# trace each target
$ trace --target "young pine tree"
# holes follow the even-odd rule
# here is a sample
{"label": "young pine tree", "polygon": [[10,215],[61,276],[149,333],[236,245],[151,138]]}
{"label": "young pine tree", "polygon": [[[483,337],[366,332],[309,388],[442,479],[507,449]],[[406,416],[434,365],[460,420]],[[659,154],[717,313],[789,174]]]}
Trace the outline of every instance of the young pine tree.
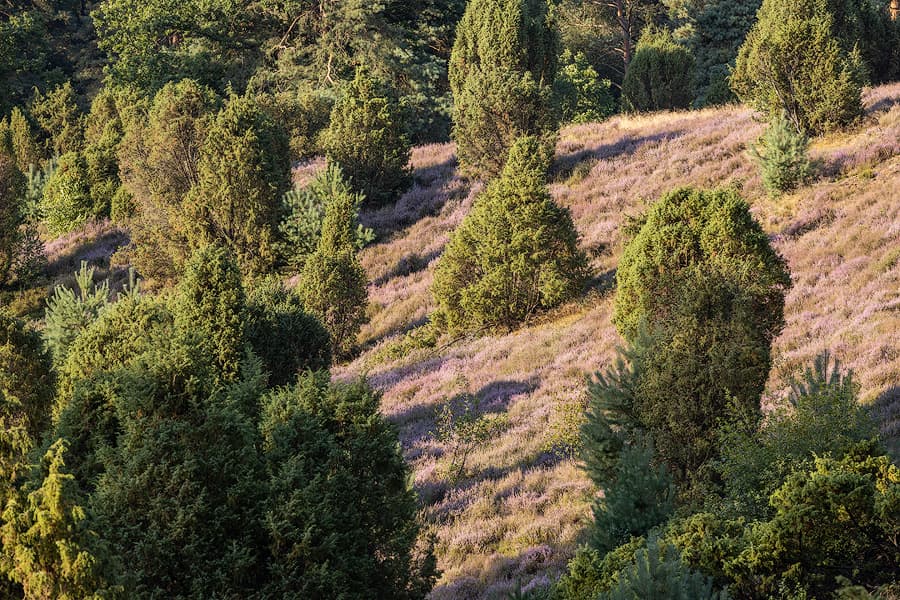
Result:
{"label": "young pine tree", "polygon": [[365,69],[359,68],[355,78],[333,109],[329,126],[323,135],[323,144],[329,163],[337,165],[348,179],[354,190],[363,194],[368,203],[377,206],[396,200],[409,186],[411,182],[409,162],[411,150],[397,102],[392,91],[387,90]]}
{"label": "young pine tree", "polygon": [[345,188],[337,188],[326,206],[321,235],[315,252],[307,259],[297,289],[302,299],[304,308],[320,320],[331,336],[333,352],[339,357],[347,356],[356,343],[356,336],[366,319],[367,293],[367,278],[356,254],[356,217],[358,209],[359,196]]}
{"label": "young pine tree", "polygon": [[449,76],[453,99],[453,124],[452,137],[456,144],[461,170],[468,176],[487,179],[499,175],[508,157],[511,146],[521,136],[535,136],[552,149],[554,144],[558,122],[554,107],[553,88],[556,77],[559,44],[555,21],[547,0],[471,0],[459,25],[449,64]]}
{"label": "young pine tree", "polygon": [[805,134],[797,131],[783,115],[772,120],[765,132],[756,145],[751,147],[750,154],[760,169],[763,185],[772,196],[791,191],[808,181],[812,175],[813,168],[808,154],[809,140]]}
{"label": "young pine tree", "polygon": [[740,49],[731,79],[732,88],[740,99],[774,119],[783,113],[797,131],[816,134],[849,124],[862,114],[861,85],[863,78],[863,64],[859,54],[844,47],[836,36],[833,16],[824,0],[764,0],[756,22]]}
{"label": "young pine tree", "polygon": [[555,306],[575,296],[581,289],[587,275],[587,258],[578,248],[578,236],[568,211],[554,203],[546,187],[546,172],[549,161],[546,148],[537,137],[529,136],[516,141],[503,172],[476,200],[472,210],[452,236],[436,270],[432,292],[438,304],[438,318],[448,330],[471,331],[487,327],[512,327],[543,309]]}

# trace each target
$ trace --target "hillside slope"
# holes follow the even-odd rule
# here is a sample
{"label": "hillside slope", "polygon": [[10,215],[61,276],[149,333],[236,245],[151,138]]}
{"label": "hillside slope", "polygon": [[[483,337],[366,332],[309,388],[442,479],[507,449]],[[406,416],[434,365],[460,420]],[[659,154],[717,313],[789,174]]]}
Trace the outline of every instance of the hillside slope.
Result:
{"label": "hillside slope", "polygon": [[[570,208],[597,275],[591,290],[581,299],[506,335],[439,341],[436,348],[411,349],[401,341],[405,332],[422,324],[433,305],[429,290],[435,263],[451,231],[465,215],[478,191],[456,175],[452,145],[427,146],[415,150],[416,186],[394,206],[362,217],[386,235],[386,240],[366,249],[361,256],[370,278],[371,320],[361,335],[367,350],[356,360],[335,370],[338,377],[364,375],[383,392],[383,412],[396,423],[435,534],[442,577],[432,598],[501,598],[518,585],[538,585],[555,575],[572,552],[588,517],[592,489],[573,456],[573,445],[585,399],[584,376],[609,364],[620,341],[611,323],[614,271],[623,246],[621,224],[669,189],[683,185],[714,186],[739,182],[759,219],[790,266],[794,283],[786,302],[787,327],[777,341],[767,397],[782,395],[786,376],[809,363],[820,350],[829,349],[856,373],[864,401],[873,402],[886,435],[900,436],[900,216],[900,84],[873,89],[866,93],[867,118],[856,130],[814,141],[813,155],[822,160],[823,176],[815,184],[776,200],[766,197],[744,149],[763,129],[749,109],[738,107],[634,117],[619,116],[604,123],[569,127],[561,133],[551,191],[558,202]],[[450,483],[445,475],[451,448],[436,437],[436,416],[447,399],[465,393],[477,395],[481,412],[506,414],[505,430],[467,456],[466,475]]]}

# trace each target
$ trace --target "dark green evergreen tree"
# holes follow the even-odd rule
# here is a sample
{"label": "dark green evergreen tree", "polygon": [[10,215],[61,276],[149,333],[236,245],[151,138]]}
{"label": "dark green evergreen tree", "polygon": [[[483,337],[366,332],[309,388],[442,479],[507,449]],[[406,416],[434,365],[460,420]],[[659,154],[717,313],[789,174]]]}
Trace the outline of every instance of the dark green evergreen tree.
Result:
{"label": "dark green evergreen tree", "polygon": [[346,357],[354,346],[361,326],[366,321],[367,293],[367,278],[357,256],[356,238],[358,205],[359,197],[345,188],[336,190],[337,194],[330,198],[326,206],[321,235],[315,252],[307,259],[297,289],[306,310],[319,319],[331,335],[333,351],[337,357]]}
{"label": "dark green evergreen tree", "polygon": [[199,167],[200,151],[219,104],[214,93],[189,79],[176,83],[168,84],[159,91],[144,116],[139,111],[127,121],[123,140],[119,146],[118,156],[120,175],[127,191],[133,197],[135,214],[129,225],[134,246],[132,261],[142,276],[150,278],[171,279],[181,272],[190,254],[189,229],[198,225],[188,221],[183,199],[199,181]]}
{"label": "dark green evergreen tree", "polygon": [[437,320],[448,330],[473,331],[489,327],[511,327],[534,315],[537,311],[558,305],[580,292],[587,275],[587,258],[578,248],[578,236],[568,211],[558,206],[552,199],[546,186],[546,174],[549,161],[546,148],[536,137],[523,137],[514,144],[503,172],[476,200],[472,210],[452,236],[436,270],[432,291],[438,306]]}
{"label": "dark green evergreen tree", "polygon": [[21,227],[24,220],[25,186],[25,179],[12,158],[0,152],[0,287],[5,286],[8,282],[19,251],[22,239]]}
{"label": "dark green evergreen tree", "polygon": [[650,434],[659,456],[679,483],[700,482],[709,477],[710,461],[718,455],[718,429],[722,418],[732,413],[759,415],[760,397],[771,367],[771,343],[783,325],[784,294],[791,282],[783,259],[773,250],[765,233],[749,212],[749,208],[736,189],[708,190],[679,189],[664,196],[635,227],[617,270],[617,292],[613,320],[621,334],[635,350],[632,360],[637,376],[629,382],[630,415]]}
{"label": "dark green evergreen tree", "polygon": [[674,41],[672,34],[665,30],[654,31],[648,30],[641,37],[632,60],[629,64],[622,85],[623,106],[627,111],[642,112],[689,108],[694,96],[693,78],[695,65],[694,58],[688,50]]}
{"label": "dark green evergreen tree", "polygon": [[825,0],[797,0],[789,2],[778,0],[764,0],[758,14],[758,19],[740,50],[731,79],[732,88],[741,100],[773,118],[783,113],[797,131],[815,134],[849,124],[862,114],[861,87],[864,77],[864,64],[858,52],[842,45],[835,27],[835,19]]}
{"label": "dark green evergreen tree", "polygon": [[397,101],[391,91],[387,90],[364,69],[359,69],[355,78],[335,105],[329,126],[324,133],[323,144],[329,162],[339,167],[355,191],[363,194],[366,203],[378,206],[395,200],[412,184],[409,163],[411,149]]}
{"label": "dark green evergreen tree", "polygon": [[191,247],[198,248],[210,243],[221,244],[231,249],[244,273],[259,274],[270,271],[276,262],[277,226],[281,219],[281,197],[290,188],[290,164],[287,138],[284,130],[269,118],[251,98],[233,96],[226,103],[206,132],[197,163],[197,181],[185,199],[185,218]]}
{"label": "dark green evergreen tree", "polygon": [[457,153],[462,171],[472,177],[491,178],[500,174],[514,142],[522,136],[535,136],[550,148],[554,147],[558,120],[554,109],[553,86],[555,82],[559,52],[558,34],[552,11],[545,0],[472,0],[467,6],[464,16],[457,29],[457,35],[450,61],[449,74],[454,103],[452,136],[457,145]]}

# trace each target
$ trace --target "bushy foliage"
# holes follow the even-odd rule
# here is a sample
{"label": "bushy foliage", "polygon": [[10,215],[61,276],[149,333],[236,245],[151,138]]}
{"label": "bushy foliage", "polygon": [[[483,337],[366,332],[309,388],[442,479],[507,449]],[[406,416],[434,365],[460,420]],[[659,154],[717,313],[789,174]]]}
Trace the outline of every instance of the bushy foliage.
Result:
{"label": "bushy foliage", "polygon": [[21,585],[25,599],[52,598],[62,600],[109,600],[122,597],[122,589],[115,584],[115,574],[110,565],[110,559],[86,512],[86,499],[65,463],[67,448],[65,440],[59,439],[48,450],[42,461],[43,480],[39,487],[29,492],[22,499],[15,499],[6,506],[0,531],[3,543],[3,562],[9,578]]}
{"label": "bushy foliage", "polygon": [[[737,310],[738,292],[745,294],[747,317],[752,320],[752,329],[770,341],[781,327],[783,320],[783,293],[791,283],[784,261],[771,246],[765,233],[751,214],[748,205],[736,188],[709,190],[682,188],[665,194],[642,218],[635,222],[616,275],[617,291],[613,319],[617,329],[626,340],[635,340],[644,322],[652,329],[675,315],[680,306],[679,296],[695,288],[698,280],[730,282],[736,290],[720,289],[720,310]],[[768,370],[767,366],[755,379],[764,381]]]}
{"label": "bushy foliage", "polygon": [[583,53],[574,54],[568,48],[562,53],[556,84],[560,107],[560,123],[584,123],[602,121],[616,112],[616,102],[611,91],[611,82],[607,79],[602,79]]}
{"label": "bushy foliage", "polygon": [[305,308],[323,324],[331,336],[333,353],[339,357],[346,357],[355,345],[359,330],[366,319],[367,293],[367,278],[357,256],[356,235],[359,197],[344,189],[330,198],[326,206],[322,229],[315,252],[307,259],[297,288]]}
{"label": "bushy foliage", "polygon": [[554,145],[558,118],[553,109],[553,91],[559,53],[558,34],[553,14],[545,0],[474,0],[469,2],[458,28],[449,66],[450,85],[453,93],[453,124],[452,137],[455,142],[461,170],[470,177],[491,178],[500,174],[515,141],[522,136],[536,136],[550,148]]}
{"label": "bushy foliage", "polygon": [[730,72],[734,65],[739,49],[756,20],[756,14],[763,0],[746,0],[742,2],[734,2],[730,0],[712,0],[693,3],[689,3],[687,18],[692,29],[687,43],[694,56],[696,64],[694,83],[697,91],[695,103],[702,106],[721,104],[734,100],[735,96],[730,88],[729,79]]}
{"label": "bushy foliage", "polygon": [[397,102],[392,92],[388,90],[364,69],[359,69],[354,80],[335,104],[327,130],[323,133],[322,144],[329,162],[338,166],[349,181],[354,190],[362,194],[366,202],[376,206],[395,200],[412,184],[409,163],[411,150]]}
{"label": "bushy foliage", "polygon": [[417,532],[413,517],[417,508],[415,498],[407,483],[407,469],[396,446],[396,431],[378,415],[379,396],[361,381],[340,385],[330,385],[320,376],[309,374],[302,377],[295,388],[281,390],[265,398],[260,426],[271,491],[267,504],[271,579],[269,598],[298,593],[304,597],[378,597],[404,599],[423,598],[435,580],[434,560],[425,555],[424,561],[413,553]]}
{"label": "bushy foliage", "polygon": [[45,138],[46,152],[52,155],[62,155],[72,152],[79,152],[83,146],[83,126],[82,115],[76,103],[75,91],[69,81],[43,94],[36,91],[35,95],[30,104],[30,112],[41,129]]}
{"label": "bushy foliage", "polygon": [[47,304],[43,334],[47,344],[53,356],[55,364],[60,365],[64,362],[73,342],[85,328],[91,324],[109,304],[110,291],[107,280],[98,285],[93,284],[95,269],[82,262],[80,270],[75,276],[77,290],[63,285],[57,286]]}
{"label": "bushy foliage", "polygon": [[751,147],[750,154],[760,169],[764,187],[774,196],[784,192],[788,192],[807,182],[812,175],[813,167],[808,153],[809,139],[805,134],[797,130],[782,116],[773,120],[755,146]]}
{"label": "bushy foliage", "polygon": [[303,90],[295,92],[286,92],[258,95],[257,100],[273,120],[284,125],[289,136],[290,152],[292,160],[304,160],[324,153],[321,137],[329,124],[335,101],[331,95],[320,90]]}
{"label": "bushy foliage", "polygon": [[471,331],[495,327],[511,327],[525,320],[540,310],[553,307],[580,293],[587,275],[586,257],[578,248],[578,235],[568,211],[554,203],[547,189],[546,176],[549,158],[540,140],[534,137],[523,137],[514,144],[503,172],[476,200],[472,209],[452,236],[436,270],[432,291],[438,306],[437,318],[442,328],[460,331]]}
{"label": "bushy foliage", "polygon": [[623,571],[634,563],[635,553],[647,544],[644,537],[636,537],[609,552],[602,554],[590,546],[581,546],[568,564],[566,573],[560,578],[555,590],[556,597],[560,600],[595,600],[616,586]]}
{"label": "bushy foliage", "polygon": [[234,254],[243,272],[257,274],[269,272],[276,262],[277,226],[281,217],[281,197],[290,185],[290,168],[287,137],[283,129],[268,117],[251,98],[232,96],[210,125],[200,149],[197,164],[197,181],[185,199],[186,226],[191,247],[197,248],[212,243],[225,244]]}
{"label": "bushy foliage", "polygon": [[861,115],[861,84],[863,80],[863,64],[858,52],[842,45],[837,36],[834,19],[825,0],[800,0],[789,2],[777,0],[764,0],[755,23],[740,50],[731,79],[732,88],[741,100],[771,117],[784,113],[796,130],[816,134],[849,124]]}
{"label": "bushy foliage", "polygon": [[182,270],[190,253],[188,239],[188,223],[182,200],[199,180],[198,169],[201,148],[218,105],[218,99],[211,91],[189,80],[164,86],[157,94],[143,119],[138,115],[128,121],[118,154],[121,178],[134,203],[135,217],[131,223],[132,241],[134,245],[133,264],[146,277],[172,278]]}
{"label": "bushy foliage", "polygon": [[[783,260],[774,250],[740,194],[732,188],[707,191],[681,189],[667,194],[637,223],[619,264],[613,321],[630,345],[626,357],[632,366],[607,387],[620,388],[621,406],[612,407],[632,420],[635,428],[649,432],[659,456],[680,484],[706,479],[709,463],[718,453],[717,431],[722,417],[734,413],[759,419],[759,399],[771,365],[771,342],[783,324],[784,292],[791,283]],[[595,442],[585,450],[606,456],[617,448]],[[610,419],[598,413],[596,418]]]}
{"label": "bushy foliage", "polygon": [[259,357],[268,376],[268,386],[273,387],[289,385],[294,383],[299,374],[307,370],[325,370],[331,365],[331,341],[328,333],[316,319],[305,311],[299,296],[296,292],[286,289],[280,281],[274,278],[268,278],[250,290],[247,300],[247,339],[255,354]]}
{"label": "bushy foliage", "polygon": [[758,426],[748,423],[735,422],[726,430],[723,438],[721,470],[731,497],[739,501],[744,512],[754,515],[763,515],[768,512],[767,499],[792,471],[811,468],[816,456],[842,457],[857,444],[876,436],[875,426],[859,402],[857,385],[849,372],[843,373],[838,362],[826,352],[817,357],[812,368],[806,368],[802,380],[794,382],[792,392],[786,404],[778,407]]}
{"label": "bushy foliage", "polygon": [[61,156],[55,169],[44,187],[41,210],[44,223],[51,235],[57,236],[75,230],[94,215],[87,174],[87,166],[82,155],[75,151]]}
{"label": "bushy foliage", "polygon": [[0,153],[0,287],[7,285],[15,261],[20,249],[21,239],[21,230],[26,192],[26,180],[12,159]]}
{"label": "bushy foliage", "polygon": [[693,77],[694,73],[694,59],[690,51],[678,44],[667,30],[648,30],[641,36],[633,58],[629,64],[622,85],[623,106],[627,111],[642,112],[689,108],[694,97]]}
{"label": "bushy foliage", "polygon": [[601,600],[640,600],[650,598],[665,600],[726,600],[731,597],[724,591],[717,591],[714,587],[712,579],[685,566],[671,547],[663,547],[656,539],[650,539],[645,548],[640,548],[635,552],[633,564],[620,573],[616,585],[606,594],[597,597]]}
{"label": "bushy foliage", "polygon": [[[94,214],[98,216],[112,216],[113,210],[121,185],[117,155],[119,144],[123,136],[128,113],[139,104],[135,95],[122,91],[117,92],[105,87],[92,101],[90,111],[85,118],[83,155],[86,163],[86,173],[90,188],[90,194]],[[116,212],[117,221],[123,221],[128,214],[118,206]]]}
{"label": "bushy foliage", "polygon": [[41,435],[50,422],[50,413],[54,384],[49,356],[39,334],[8,314],[5,310],[0,310],[0,426],[0,504],[5,506],[11,486],[15,484],[17,479],[27,473],[28,463],[26,458],[33,446],[39,443]]}
{"label": "bushy foliage", "polygon": [[[352,195],[357,206],[361,205],[363,201],[362,195],[353,192],[337,165],[330,164],[303,189],[296,189],[286,192],[283,199],[285,216],[279,227],[283,245],[282,254],[283,261],[293,268],[302,268],[306,260],[315,250],[321,235],[327,205],[335,198]],[[359,250],[374,240],[375,234],[373,230],[358,224],[356,230],[356,245]]]}
{"label": "bushy foliage", "polygon": [[637,444],[624,447],[620,452],[614,476],[611,480],[604,482],[604,490],[602,499],[595,500],[593,507],[594,522],[591,532],[591,545],[605,553],[636,537],[642,536],[655,527],[665,522],[673,511],[675,495],[672,479],[664,465],[654,464],[653,447],[645,440],[639,440]]}
{"label": "bushy foliage", "polygon": [[23,173],[27,172],[31,167],[39,165],[44,157],[44,153],[38,143],[28,118],[19,107],[14,107],[9,115],[8,128],[8,137],[4,143],[6,152],[15,158],[16,164]]}
{"label": "bushy foliage", "polygon": [[[21,503],[10,506],[4,516],[5,574],[51,573],[40,581],[66,583],[69,572],[82,573],[77,581],[104,591],[79,590],[74,597],[245,597],[280,598],[299,593],[310,598],[364,598],[370,596],[422,600],[435,580],[434,557],[417,551],[416,503],[393,428],[378,414],[379,396],[363,382],[333,386],[327,373],[305,374],[292,386],[272,390],[252,349],[262,335],[271,344],[293,335],[299,349],[264,355],[262,364],[280,364],[283,381],[297,377],[293,365],[325,337],[323,331],[300,330],[304,314],[281,286],[251,293],[246,302],[237,266],[224,248],[210,247],[196,254],[174,298],[166,300],[129,293],[110,306],[77,338],[63,370],[68,382],[60,388],[59,413],[48,439],[66,438],[53,446],[65,471],[32,471],[27,490],[58,489],[61,481],[71,493],[58,503],[71,518],[50,531],[52,546],[30,535],[33,512]],[[74,564],[49,551],[53,548],[84,559]]]}

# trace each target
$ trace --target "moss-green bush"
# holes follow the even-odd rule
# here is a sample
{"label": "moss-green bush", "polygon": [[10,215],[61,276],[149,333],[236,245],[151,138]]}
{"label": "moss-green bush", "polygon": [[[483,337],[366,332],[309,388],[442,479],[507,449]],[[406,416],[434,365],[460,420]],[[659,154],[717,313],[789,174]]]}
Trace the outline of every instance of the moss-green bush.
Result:
{"label": "moss-green bush", "polygon": [[358,69],[355,78],[335,104],[328,129],[322,133],[322,144],[329,162],[338,166],[355,191],[362,193],[367,203],[377,206],[396,200],[411,184],[411,173],[409,164],[411,147],[395,95],[364,69]]}
{"label": "moss-green bush", "polygon": [[758,19],[741,47],[731,79],[732,88],[741,100],[774,119],[784,113],[796,130],[816,134],[849,124],[862,114],[861,85],[865,75],[863,63],[859,53],[843,46],[836,34],[833,16],[824,0],[798,0],[787,2],[780,0],[765,0],[758,14]]}
{"label": "moss-green bush", "polygon": [[503,172],[476,200],[472,209],[452,236],[436,269],[432,292],[439,307],[435,318],[439,328],[457,331],[474,331],[486,328],[515,326],[541,310],[553,307],[572,298],[582,290],[587,274],[587,259],[578,246],[578,235],[568,211],[554,202],[547,189],[546,178],[549,156],[538,137],[524,137],[514,144]]}
{"label": "moss-green bush", "polygon": [[559,53],[558,32],[554,14],[546,0],[474,0],[469,3],[458,27],[449,66],[449,76],[453,99],[453,121],[452,138],[456,142],[460,168],[468,176],[486,179],[499,175],[509,155],[510,148],[519,137],[531,135],[541,138],[548,147],[553,148],[558,124],[553,92]]}
{"label": "moss-green bush", "polygon": [[694,59],[689,50],[678,44],[667,30],[646,30],[637,44],[634,56],[629,64],[622,85],[622,97],[624,110],[642,112],[689,108],[694,97],[693,77],[694,73]]}

